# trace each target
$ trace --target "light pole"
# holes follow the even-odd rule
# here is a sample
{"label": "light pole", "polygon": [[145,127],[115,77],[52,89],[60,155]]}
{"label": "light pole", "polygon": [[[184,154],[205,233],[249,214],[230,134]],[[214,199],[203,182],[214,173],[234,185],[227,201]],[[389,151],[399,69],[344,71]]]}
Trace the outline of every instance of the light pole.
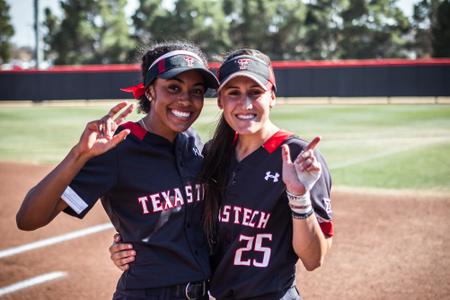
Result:
{"label": "light pole", "polygon": [[34,20],[35,40],[35,54],[36,68],[39,69],[40,67],[41,60],[40,43],[40,32],[39,27],[40,29],[39,14],[39,0],[34,0]]}

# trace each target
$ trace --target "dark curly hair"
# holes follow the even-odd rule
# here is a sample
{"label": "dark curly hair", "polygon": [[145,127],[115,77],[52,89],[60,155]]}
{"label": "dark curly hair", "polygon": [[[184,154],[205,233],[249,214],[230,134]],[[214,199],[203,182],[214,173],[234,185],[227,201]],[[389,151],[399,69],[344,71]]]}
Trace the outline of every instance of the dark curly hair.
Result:
{"label": "dark curly hair", "polygon": [[[142,82],[144,82],[148,69],[155,60],[159,57],[169,52],[177,50],[183,50],[190,51],[196,54],[201,58],[205,65],[207,65],[207,60],[206,56],[200,48],[191,42],[185,41],[175,40],[177,41],[168,41],[156,43],[152,45],[145,51],[143,51],[142,58],[141,66]],[[150,102],[148,98],[144,94],[139,100],[139,111],[141,112],[148,113],[150,110]],[[148,85],[144,88],[147,89]]]}

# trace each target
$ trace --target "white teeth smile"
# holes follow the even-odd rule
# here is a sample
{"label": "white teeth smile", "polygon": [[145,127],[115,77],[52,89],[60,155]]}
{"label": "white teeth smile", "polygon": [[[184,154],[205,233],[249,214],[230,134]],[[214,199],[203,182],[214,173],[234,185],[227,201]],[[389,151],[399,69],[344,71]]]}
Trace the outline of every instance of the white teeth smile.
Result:
{"label": "white teeth smile", "polygon": [[176,117],[183,118],[189,118],[191,114],[190,112],[184,112],[176,110],[171,110],[171,111]]}
{"label": "white teeth smile", "polygon": [[256,114],[240,114],[236,115],[237,118],[243,120],[250,120],[255,118],[256,116]]}

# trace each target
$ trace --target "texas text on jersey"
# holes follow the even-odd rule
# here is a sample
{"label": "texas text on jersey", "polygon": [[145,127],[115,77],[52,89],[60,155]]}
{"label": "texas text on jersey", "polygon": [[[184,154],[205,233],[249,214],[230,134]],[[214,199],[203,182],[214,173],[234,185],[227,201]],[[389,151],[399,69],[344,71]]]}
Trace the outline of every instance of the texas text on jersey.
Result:
{"label": "texas text on jersey", "polygon": [[194,281],[207,280],[210,275],[208,256],[208,247],[202,232],[201,219],[204,192],[202,187],[194,181],[201,166],[202,158],[194,136],[184,133],[178,134],[173,144],[162,137],[148,132],[136,123],[129,122],[122,125],[118,130],[131,129],[131,134],[114,149],[89,161],[67,188],[62,198],[70,205],[66,212],[81,218],[92,208],[98,198],[102,196],[102,203],[115,228],[120,234],[124,242],[131,243],[137,254],[136,259],[122,276],[118,284],[122,289],[138,289],[167,286]]}

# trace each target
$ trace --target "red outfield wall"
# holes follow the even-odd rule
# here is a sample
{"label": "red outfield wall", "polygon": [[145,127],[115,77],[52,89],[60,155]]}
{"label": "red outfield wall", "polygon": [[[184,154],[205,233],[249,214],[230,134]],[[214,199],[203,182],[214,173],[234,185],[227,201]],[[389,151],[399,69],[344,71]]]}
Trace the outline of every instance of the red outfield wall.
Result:
{"label": "red outfield wall", "polygon": [[[273,63],[278,89],[278,96],[285,97],[371,97],[402,96],[450,96],[450,59],[424,59],[416,60],[394,59],[384,59],[382,60],[349,60],[327,61],[277,61]],[[136,84],[140,81],[139,65],[91,65],[87,66],[58,66],[45,70],[22,70],[0,71],[0,100],[31,100],[35,101],[48,100],[81,99],[111,99],[130,98],[120,88]],[[218,69],[219,63],[213,63],[209,66],[213,69]]]}

